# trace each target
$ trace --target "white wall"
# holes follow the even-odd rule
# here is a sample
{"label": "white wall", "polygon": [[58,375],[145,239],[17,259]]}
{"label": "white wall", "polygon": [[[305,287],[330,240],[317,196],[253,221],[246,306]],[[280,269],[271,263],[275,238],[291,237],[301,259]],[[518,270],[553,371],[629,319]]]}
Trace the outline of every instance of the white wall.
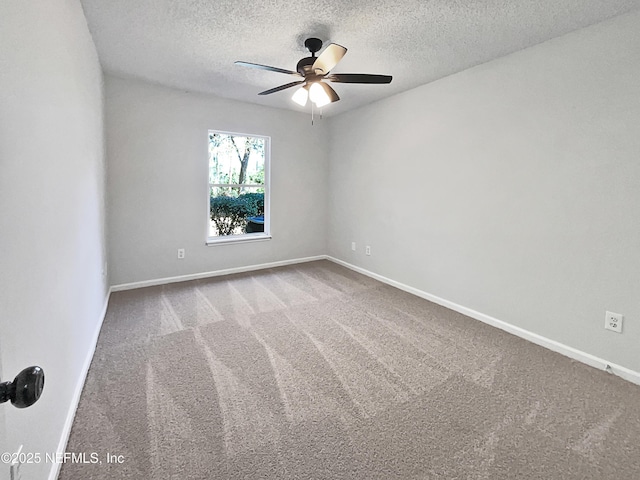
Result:
{"label": "white wall", "polygon": [[[329,253],[342,260],[640,372],[640,219],[640,13],[634,13],[576,32],[331,119]],[[623,335],[603,329],[605,309],[626,315]],[[372,256],[364,256],[364,244],[372,245]],[[358,242],[358,252],[350,252],[350,241]]]}
{"label": "white wall", "polygon": [[[105,257],[105,168],[103,134],[102,76],[96,52],[79,2],[75,0],[0,2],[0,349],[2,353],[2,380],[12,379],[22,368],[35,364],[42,366],[46,374],[45,390],[39,402],[30,408],[19,410],[9,405],[2,405],[6,418],[8,439],[0,451],[12,449],[22,443],[26,452],[56,452],[64,425],[105,302],[107,282],[102,273]],[[23,465],[22,478],[46,478],[52,464]],[[0,465],[2,475],[8,473],[8,467]]]}
{"label": "white wall", "polygon": [[[327,164],[325,144],[325,124],[318,122],[312,127],[308,115],[166,88],[138,81],[106,76],[106,114],[107,132],[110,272],[113,285],[205,272],[323,254],[326,250]],[[205,246],[208,211],[208,129],[271,136],[271,240],[241,244]],[[177,248],[186,248],[186,259],[177,260]]]}

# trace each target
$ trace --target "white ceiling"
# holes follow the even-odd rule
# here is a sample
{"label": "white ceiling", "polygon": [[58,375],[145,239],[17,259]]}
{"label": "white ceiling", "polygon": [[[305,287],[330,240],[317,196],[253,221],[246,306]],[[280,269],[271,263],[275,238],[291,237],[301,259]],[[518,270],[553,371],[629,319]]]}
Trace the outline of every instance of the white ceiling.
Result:
{"label": "white ceiling", "polygon": [[298,60],[308,54],[303,45],[304,39],[313,36],[345,46],[350,50],[333,72],[390,74],[394,78],[390,85],[332,84],[342,100],[324,108],[324,115],[336,114],[406,90],[623,13],[640,8],[640,0],[421,0],[350,0],[296,0],[81,0],[105,72],[120,76],[141,78],[158,84],[292,110],[306,110],[290,100],[295,88],[259,97],[258,92],[295,80],[288,75],[236,66],[232,62],[240,60],[294,70]]}

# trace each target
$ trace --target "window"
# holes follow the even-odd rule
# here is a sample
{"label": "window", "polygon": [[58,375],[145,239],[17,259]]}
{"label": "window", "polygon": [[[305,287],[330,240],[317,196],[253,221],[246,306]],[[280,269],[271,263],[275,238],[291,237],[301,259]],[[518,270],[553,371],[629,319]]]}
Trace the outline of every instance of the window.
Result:
{"label": "window", "polygon": [[269,197],[269,137],[216,131],[209,131],[209,212],[207,244],[266,239],[270,238]]}

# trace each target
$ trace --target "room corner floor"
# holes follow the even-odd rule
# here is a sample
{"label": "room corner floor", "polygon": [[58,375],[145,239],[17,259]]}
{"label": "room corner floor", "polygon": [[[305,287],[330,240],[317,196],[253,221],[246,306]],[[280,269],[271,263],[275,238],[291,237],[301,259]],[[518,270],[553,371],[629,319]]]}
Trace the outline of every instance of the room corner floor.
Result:
{"label": "room corner floor", "polygon": [[[322,261],[255,272],[113,293],[66,451],[99,453],[102,464],[64,464],[59,479],[436,479],[640,479],[640,388],[464,316],[326,261]],[[105,454],[122,455],[123,463],[105,463]]]}

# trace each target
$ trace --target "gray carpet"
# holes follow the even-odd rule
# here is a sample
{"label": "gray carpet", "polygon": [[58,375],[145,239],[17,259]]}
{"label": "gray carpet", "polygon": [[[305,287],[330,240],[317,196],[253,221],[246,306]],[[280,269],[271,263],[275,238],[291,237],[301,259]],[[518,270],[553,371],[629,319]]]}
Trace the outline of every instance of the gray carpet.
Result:
{"label": "gray carpet", "polygon": [[640,479],[640,388],[486,325],[326,261],[322,261],[250,273],[113,293],[66,451],[123,455],[123,464],[64,464],[59,479],[597,479]]}

